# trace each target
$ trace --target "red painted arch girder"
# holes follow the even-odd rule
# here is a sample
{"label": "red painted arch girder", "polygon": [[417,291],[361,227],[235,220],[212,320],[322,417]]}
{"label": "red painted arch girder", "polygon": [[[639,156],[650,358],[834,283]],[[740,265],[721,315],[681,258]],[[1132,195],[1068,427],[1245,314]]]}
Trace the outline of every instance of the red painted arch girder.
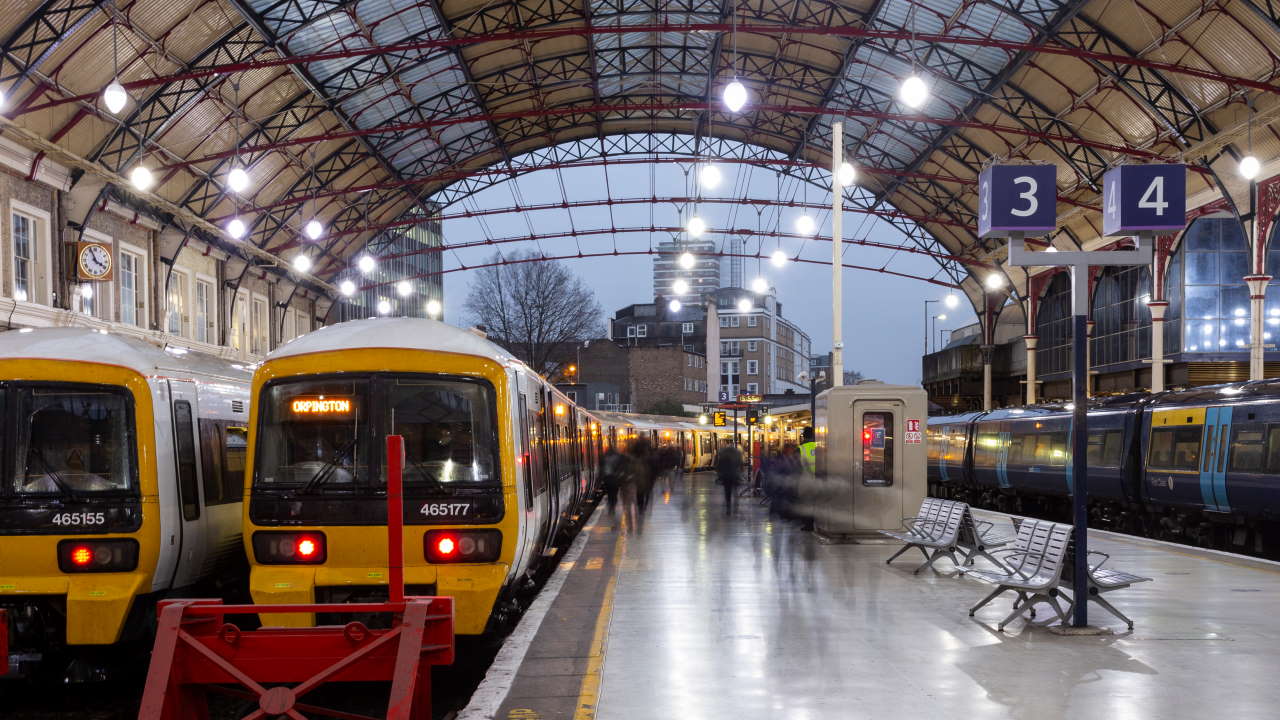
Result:
{"label": "red painted arch girder", "polygon": [[[468,170],[449,170],[423,177],[398,181],[387,181],[283,198],[264,205],[241,208],[240,215],[258,213],[307,202],[367,191],[393,189],[407,185],[449,182],[487,175],[505,175],[545,170],[634,165],[665,164],[694,164],[699,161],[689,157],[658,156],[629,158],[604,158],[543,163],[538,165],[507,168],[492,166]],[[978,179],[923,172],[911,172],[877,168],[859,165],[859,173],[920,179],[965,185],[976,185]],[[715,158],[717,164],[744,164],[760,166],[809,167],[826,170],[826,166],[811,162],[781,159]],[[1081,202],[1059,194],[1058,201],[1070,205],[1098,211],[1098,206]],[[221,224],[231,219],[231,215],[210,220]]]}
{"label": "red painted arch girder", "polygon": [[[299,137],[237,148],[160,166],[164,171],[219,160],[239,154],[261,153],[292,146],[374,135],[380,135],[472,123],[498,123],[506,120],[554,117],[577,114],[683,112],[723,111],[718,103],[698,101],[693,102],[659,103],[653,102],[581,105],[448,117],[428,121],[360,128]],[[826,115],[942,126],[1002,133],[1042,140],[1074,144],[1142,159],[1167,161],[1172,159],[1154,152],[1071,136],[1035,131],[1020,127],[966,120],[846,108],[831,108],[809,105],[782,105],[756,104],[748,106],[746,112],[764,111],[783,114]]]}
{"label": "red painted arch girder", "polygon": [[[523,242],[533,242],[569,238],[574,239],[604,235],[654,233],[680,233],[684,231],[680,226],[637,226],[622,228],[604,228],[585,230],[570,230],[561,232],[488,239],[425,248],[408,252],[373,256],[379,259],[394,259],[430,253]],[[932,251],[921,248],[861,239],[844,239],[843,244],[881,249],[919,255],[961,263],[969,266],[992,269],[988,263],[976,259]],[[831,236],[803,235],[796,233],[778,233],[748,229],[730,229],[720,230],[708,228],[707,233],[729,236],[770,237],[832,243]],[[334,260],[328,257],[322,269],[327,270]],[[790,259],[801,260],[797,254]]]}
{"label": "red painted arch girder", "polygon": [[[835,27],[808,25],[704,23],[657,23],[645,25],[593,25],[560,27],[552,29],[522,30],[436,39],[374,47],[359,47],[309,54],[219,65],[186,72],[131,81],[123,84],[131,90],[223,73],[234,73],[258,69],[339,59],[398,53],[408,53],[492,43],[532,43],[566,37],[582,37],[628,33],[741,33],[771,36],[825,35],[867,40],[913,41],[929,43],[995,48],[1015,53],[1028,52],[1058,55],[1148,69],[1223,83],[1235,87],[1280,94],[1280,86],[1265,82],[1185,65],[1094,51],[1052,43],[1017,42],[987,37],[924,33],[849,26]],[[97,97],[97,92],[77,95],[23,108],[18,114],[32,112],[71,102],[89,101]]]}
{"label": "red painted arch girder", "polygon": [[[644,250],[626,251],[616,250],[611,252],[589,253],[580,253],[557,256],[542,256],[530,258],[511,259],[446,269],[436,272],[423,273],[382,283],[377,283],[360,286],[361,291],[391,285],[404,279],[417,279],[504,265],[511,265],[528,263],[593,258],[598,257],[652,255],[658,254],[657,250]],[[951,289],[961,289],[961,286],[941,280],[881,268],[842,263],[842,267],[846,269],[873,272],[919,281]],[[765,255],[755,254],[718,252],[710,255],[721,257],[739,257],[749,259],[767,259]],[[791,262],[830,266],[832,261],[797,258]]]}
{"label": "red painted arch girder", "polygon": [[[591,207],[644,204],[717,204],[759,206],[775,206],[823,211],[832,209],[829,204],[757,198],[632,197],[539,204],[485,209],[442,214],[430,217],[415,217],[383,223],[363,225],[346,230],[328,233],[326,237],[335,238],[411,226],[430,221],[443,221],[484,217],[533,211],[566,210]],[[972,226],[943,218],[917,215],[895,211],[859,208],[846,206],[843,211],[885,218],[910,220],[919,223],[932,223],[973,230]],[[302,241],[294,240],[271,247],[272,252],[284,251],[300,245]]]}

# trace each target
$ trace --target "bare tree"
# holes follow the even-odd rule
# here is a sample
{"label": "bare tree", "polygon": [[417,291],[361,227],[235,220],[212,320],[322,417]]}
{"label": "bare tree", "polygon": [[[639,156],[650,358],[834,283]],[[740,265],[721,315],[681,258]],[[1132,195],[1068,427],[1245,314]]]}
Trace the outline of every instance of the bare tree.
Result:
{"label": "bare tree", "polygon": [[468,321],[484,327],[493,340],[504,346],[537,371],[549,376],[565,362],[565,348],[576,341],[600,336],[601,309],[592,290],[576,275],[560,262],[543,260],[535,253],[527,252],[505,256],[496,253],[489,261],[496,263],[505,260],[506,264],[498,264],[476,271],[465,305]]}

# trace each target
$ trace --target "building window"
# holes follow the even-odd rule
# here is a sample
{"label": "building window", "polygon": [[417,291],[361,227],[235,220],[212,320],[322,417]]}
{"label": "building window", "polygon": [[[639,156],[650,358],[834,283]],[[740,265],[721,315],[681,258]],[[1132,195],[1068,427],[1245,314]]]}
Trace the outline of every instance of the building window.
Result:
{"label": "building window", "polygon": [[296,333],[295,338],[307,334],[311,331],[310,321],[307,312],[299,309],[294,311],[296,316],[295,319],[295,329]]}
{"label": "building window", "polygon": [[758,394],[759,390],[759,387],[757,383],[746,383],[746,392],[749,394]]}
{"label": "building window", "polygon": [[758,315],[751,315],[747,317],[748,323],[748,327],[757,327],[758,323]]}
{"label": "building window", "polygon": [[1147,266],[1114,266],[1103,269],[1093,295],[1093,317],[1095,324],[1091,345],[1091,368],[1118,363],[1137,361],[1150,356],[1150,313],[1146,305],[1150,292],[1150,273]]}
{"label": "building window", "polygon": [[195,320],[194,327],[195,340],[202,342],[213,342],[216,335],[212,312],[213,298],[213,283],[203,280],[197,280],[194,289]]}
{"label": "building window", "polygon": [[748,342],[748,351],[753,352],[757,351],[758,347],[758,342],[753,340]]}
{"label": "building window", "polygon": [[647,337],[647,325],[642,324],[637,326],[636,327],[636,337],[641,337],[639,338]]}
{"label": "building window", "polygon": [[119,276],[120,322],[124,324],[145,327],[146,319],[146,287],[147,287],[145,255],[136,249],[126,249],[122,246],[119,252]]}
{"label": "building window", "polygon": [[12,218],[14,259],[13,260],[14,288],[14,299],[21,301],[31,301],[36,295],[34,286],[35,270],[35,220],[23,214],[13,213]]}
{"label": "building window", "polygon": [[720,327],[729,327],[729,315],[720,315]]}
{"label": "building window", "polygon": [[758,375],[758,360],[747,360],[747,370],[746,374],[751,376]]}
{"label": "building window", "polygon": [[1241,279],[1249,273],[1248,248],[1241,225],[1233,218],[1205,217],[1193,222],[1185,234],[1168,271],[1170,304],[1164,325],[1181,325],[1180,337],[1167,335],[1166,352],[1237,352],[1248,347],[1250,338],[1248,289]]}
{"label": "building window", "polygon": [[726,392],[731,396],[735,396],[738,390],[740,379],[739,371],[740,367],[739,361],[735,360],[721,361],[721,370],[720,385],[722,390]]}
{"label": "building window", "polygon": [[184,273],[177,271],[173,271],[170,278],[167,296],[167,333],[183,337],[190,337],[190,320],[188,306],[188,276]]}
{"label": "building window", "polygon": [[248,349],[249,317],[249,297],[247,292],[242,291],[236,293],[234,300],[234,308],[231,321],[231,346],[243,356]]}
{"label": "building window", "polygon": [[1063,272],[1055,275],[1049,284],[1041,301],[1036,320],[1037,335],[1039,339],[1037,349],[1037,367],[1039,372],[1046,375],[1070,370],[1070,363],[1072,335],[1071,285],[1069,274]]}
{"label": "building window", "polygon": [[683,322],[682,325],[682,334],[691,334],[695,331],[693,322]]}
{"label": "building window", "polygon": [[265,298],[254,296],[252,300],[251,336],[251,353],[258,355],[264,355],[268,351],[269,323],[268,303]]}
{"label": "building window", "polygon": [[631,338],[636,337],[636,326],[626,326],[626,337]]}
{"label": "building window", "polygon": [[735,328],[740,327],[740,323],[741,319],[739,316],[732,316],[728,319],[730,319],[730,326]]}

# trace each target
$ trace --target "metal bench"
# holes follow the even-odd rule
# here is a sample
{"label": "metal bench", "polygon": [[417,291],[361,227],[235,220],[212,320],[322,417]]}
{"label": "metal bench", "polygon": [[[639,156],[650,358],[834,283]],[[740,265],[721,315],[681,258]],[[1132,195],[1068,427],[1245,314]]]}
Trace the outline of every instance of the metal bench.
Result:
{"label": "metal bench", "polygon": [[959,545],[965,557],[965,565],[973,565],[975,557],[982,556],[1002,569],[1007,569],[998,559],[991,554],[993,550],[1003,547],[1013,541],[1015,536],[1000,534],[994,531],[994,522],[976,519],[966,503],[961,525]]}
{"label": "metal bench", "polygon": [[1035,604],[1043,602],[1051,606],[1061,621],[1067,621],[1066,613],[1057,599],[1061,594],[1060,585],[1072,529],[1070,525],[1027,519],[1021,523],[1013,548],[997,550],[991,554],[1001,556],[1003,571],[972,570],[961,568],[962,574],[998,587],[968,611],[971,617],[978,610],[1005,592],[1014,592],[1017,596],[1012,612],[997,625],[1000,631],[1013,620],[1032,609]]}
{"label": "metal bench", "polygon": [[892,556],[886,560],[886,565],[912,548],[920,549],[926,561],[913,571],[914,575],[927,567],[932,569],[937,557],[947,555],[958,568],[961,564],[955,555],[959,549],[960,531],[967,504],[933,498],[926,498],[922,503],[918,516],[904,519],[902,531],[879,531],[885,535],[901,541],[905,544]]}
{"label": "metal bench", "polygon": [[[1125,623],[1129,630],[1133,630],[1134,624],[1132,620],[1117,609],[1110,602],[1103,598],[1102,594],[1126,588],[1137,583],[1152,581],[1152,578],[1140,576],[1131,573],[1101,566],[1110,558],[1109,554],[1090,550],[1089,556],[1099,555],[1103,559],[1095,565],[1089,565],[1088,593],[1089,599]],[[1067,565],[1064,571],[1064,585],[1070,588],[1073,575],[1072,548],[1068,554]],[[1074,597],[1069,604],[1068,611],[1074,604]]]}

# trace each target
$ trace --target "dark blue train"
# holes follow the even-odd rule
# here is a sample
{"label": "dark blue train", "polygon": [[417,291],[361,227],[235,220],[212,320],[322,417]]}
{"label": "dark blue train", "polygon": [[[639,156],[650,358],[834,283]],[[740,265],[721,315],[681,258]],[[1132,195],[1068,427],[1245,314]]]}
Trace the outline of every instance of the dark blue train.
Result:
{"label": "dark blue train", "polygon": [[[1101,398],[1092,401],[1088,410],[1089,493],[1091,526],[1271,557],[1280,552],[1280,380],[1264,380],[1166,392]],[[1069,520],[1072,485],[1070,433],[1072,422],[1071,405],[1051,404],[929,419],[928,430],[928,481],[932,496],[960,499],[982,507],[1061,520]]]}

